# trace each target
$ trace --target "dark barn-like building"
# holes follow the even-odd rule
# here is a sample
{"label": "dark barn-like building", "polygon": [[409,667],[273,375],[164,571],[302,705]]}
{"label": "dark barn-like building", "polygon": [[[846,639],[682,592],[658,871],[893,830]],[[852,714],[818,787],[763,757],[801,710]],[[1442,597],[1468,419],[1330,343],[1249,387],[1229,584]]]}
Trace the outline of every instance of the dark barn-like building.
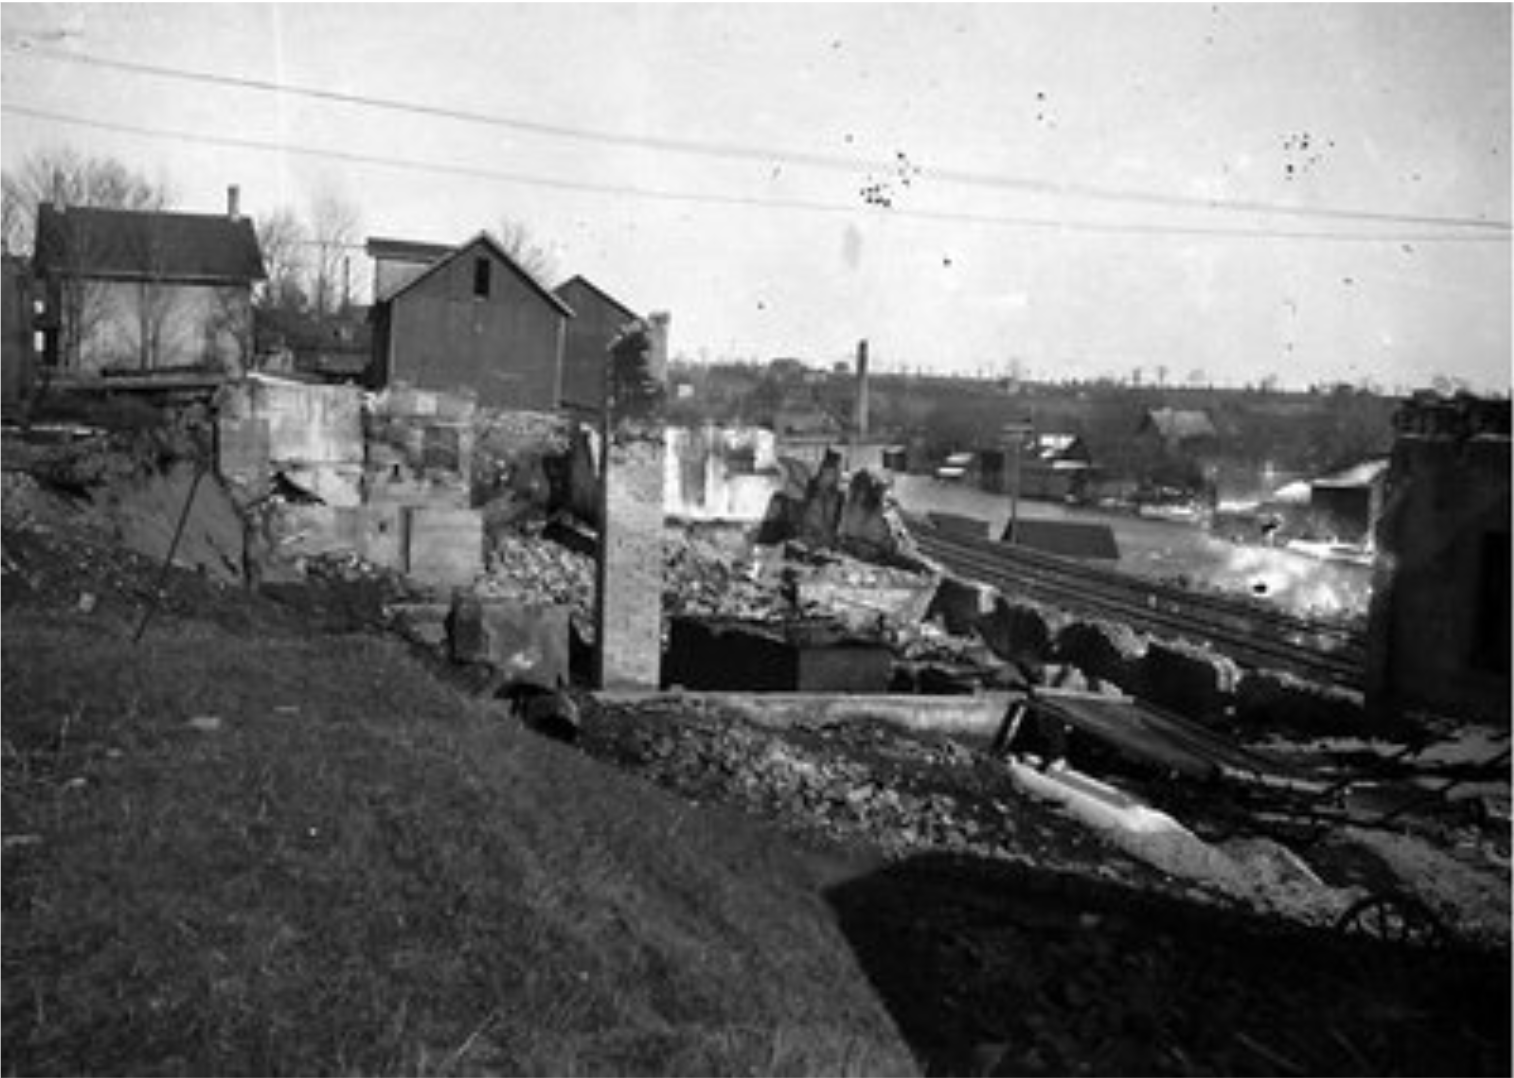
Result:
{"label": "dark barn-like building", "polygon": [[375,385],[404,383],[415,387],[446,391],[473,390],[482,405],[548,412],[557,408],[561,393],[563,352],[567,324],[575,312],[518,265],[491,236],[484,232],[435,260],[374,305]]}
{"label": "dark barn-like building", "polygon": [[579,274],[555,288],[553,293],[572,310],[574,316],[568,324],[564,349],[561,403],[566,410],[597,414],[602,405],[609,346],[627,324],[641,317]]}

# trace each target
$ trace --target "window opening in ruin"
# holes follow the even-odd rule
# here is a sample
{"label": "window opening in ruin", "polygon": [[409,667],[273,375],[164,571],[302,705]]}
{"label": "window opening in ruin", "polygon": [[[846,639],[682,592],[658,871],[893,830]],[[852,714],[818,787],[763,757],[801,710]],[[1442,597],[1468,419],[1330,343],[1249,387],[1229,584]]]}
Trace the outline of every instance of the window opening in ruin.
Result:
{"label": "window opening in ruin", "polygon": [[490,293],[491,275],[492,266],[488,258],[476,258],[474,264],[474,280],[473,291],[476,298],[488,298]]}
{"label": "window opening in ruin", "polygon": [[1507,675],[1511,668],[1511,540],[1509,531],[1485,533],[1482,537],[1476,624],[1472,662],[1476,669]]}

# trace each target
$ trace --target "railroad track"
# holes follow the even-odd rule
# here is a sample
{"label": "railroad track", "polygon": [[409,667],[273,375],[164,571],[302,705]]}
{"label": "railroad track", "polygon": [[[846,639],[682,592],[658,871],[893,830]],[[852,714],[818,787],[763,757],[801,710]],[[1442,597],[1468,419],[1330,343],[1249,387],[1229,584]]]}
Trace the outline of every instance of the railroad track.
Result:
{"label": "railroad track", "polygon": [[913,532],[921,552],[961,576],[995,586],[1009,594],[1023,596],[1083,614],[1119,621],[1148,632],[1206,645],[1247,667],[1285,670],[1313,680],[1359,689],[1364,681],[1366,645],[1362,632],[1329,620],[1303,618],[1244,600],[1187,591],[1018,546],[946,534],[923,526]]}

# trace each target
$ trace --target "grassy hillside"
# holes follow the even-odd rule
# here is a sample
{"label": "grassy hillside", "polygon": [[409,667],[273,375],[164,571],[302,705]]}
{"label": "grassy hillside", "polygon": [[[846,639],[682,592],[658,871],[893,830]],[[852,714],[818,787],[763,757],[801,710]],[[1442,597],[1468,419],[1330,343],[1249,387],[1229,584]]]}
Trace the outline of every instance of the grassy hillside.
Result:
{"label": "grassy hillside", "polygon": [[164,616],[135,648],[124,618],[8,605],[4,623],[4,1069],[6,1073],[719,1074],[908,1074],[914,1066],[819,896],[840,877],[832,865],[803,860],[774,837],[735,817],[688,804],[543,739],[437,682],[397,644],[374,637],[246,628]]}

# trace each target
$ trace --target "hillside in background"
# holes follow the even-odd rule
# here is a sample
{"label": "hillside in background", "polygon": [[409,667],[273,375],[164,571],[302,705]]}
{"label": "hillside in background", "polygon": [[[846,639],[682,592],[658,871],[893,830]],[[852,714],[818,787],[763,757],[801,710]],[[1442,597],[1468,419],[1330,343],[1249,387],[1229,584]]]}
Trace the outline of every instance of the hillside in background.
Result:
{"label": "hillside in background", "polygon": [[[1081,435],[1106,474],[1133,478],[1143,461],[1132,450],[1145,411],[1164,407],[1207,411],[1220,434],[1216,456],[1238,468],[1310,475],[1326,473],[1387,452],[1392,442],[1391,418],[1400,399],[1345,385],[1304,392],[1252,389],[1138,386],[1106,382],[1073,384],[1033,383],[1009,384],[1002,380],[885,374],[870,378],[869,435],[875,439],[917,444],[926,460],[938,462],[950,452],[996,445],[1005,422],[1028,421],[1039,431]],[[673,422],[743,422],[771,426],[780,412],[812,409],[834,418],[843,430],[850,429],[856,398],[856,379],[850,372],[820,372],[777,363],[765,367],[747,364],[681,367],[673,377],[690,388],[672,406]]]}

